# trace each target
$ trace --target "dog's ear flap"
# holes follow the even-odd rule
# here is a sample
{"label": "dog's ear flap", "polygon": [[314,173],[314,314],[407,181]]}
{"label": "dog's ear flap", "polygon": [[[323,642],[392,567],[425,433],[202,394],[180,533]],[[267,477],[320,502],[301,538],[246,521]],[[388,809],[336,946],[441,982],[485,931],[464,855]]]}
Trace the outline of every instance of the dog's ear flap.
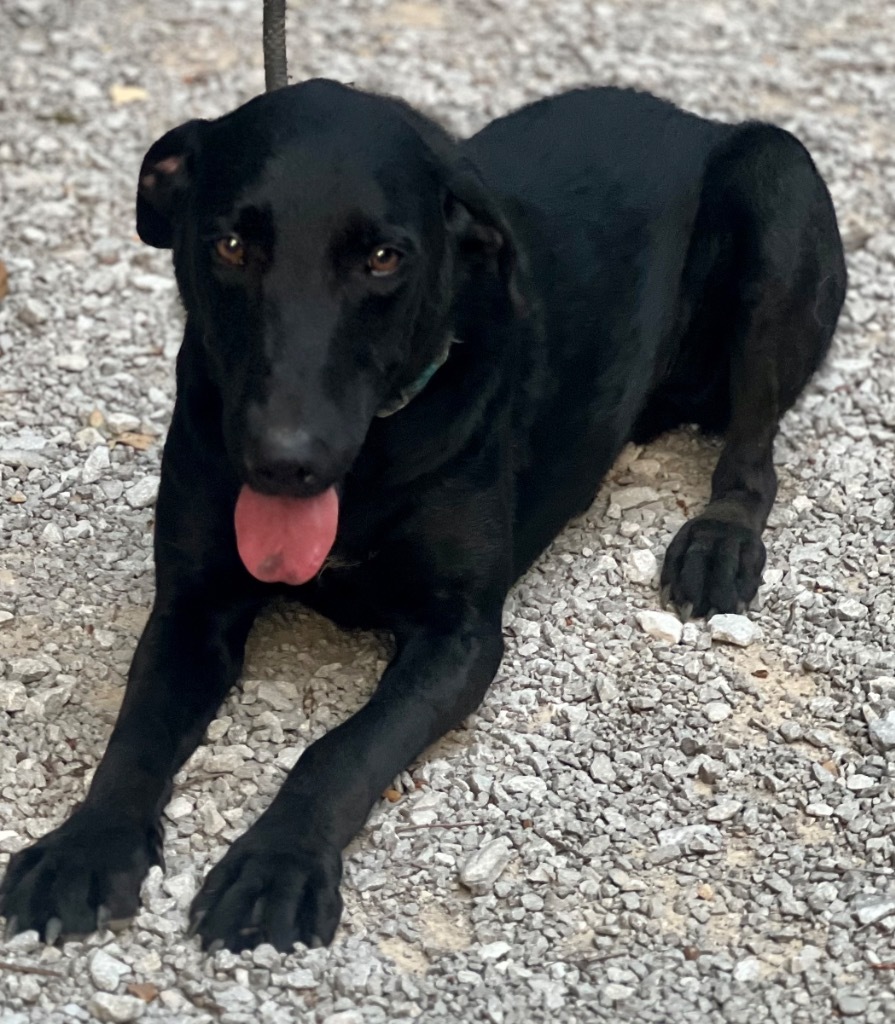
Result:
{"label": "dog's ear flap", "polygon": [[174,235],[174,216],[178,202],[188,187],[192,162],[198,147],[198,137],[202,121],[192,120],[168,132],[153,144],[145,155],[139,174],[136,209],[136,224],[138,235],[146,244],[159,248],[172,248]]}
{"label": "dog's ear flap", "polygon": [[508,221],[495,198],[483,183],[477,170],[469,161],[461,160],[452,170],[447,179],[446,215],[449,223],[459,236],[462,247],[468,251],[495,260],[500,277],[504,284],[514,315],[521,317],[525,315],[527,308],[522,288],[523,269],[521,265],[522,256]]}

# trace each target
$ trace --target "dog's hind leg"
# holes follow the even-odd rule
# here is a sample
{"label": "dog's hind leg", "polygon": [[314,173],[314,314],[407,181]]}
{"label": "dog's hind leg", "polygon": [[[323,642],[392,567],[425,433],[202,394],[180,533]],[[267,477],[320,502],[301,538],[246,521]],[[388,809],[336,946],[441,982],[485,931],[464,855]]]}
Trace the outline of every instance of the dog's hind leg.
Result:
{"label": "dog's hind leg", "polygon": [[846,275],[841,243],[829,194],[803,147],[790,134],[767,125],[749,124],[737,130],[709,164],[697,223],[716,233],[725,266],[722,293],[703,297],[706,302],[725,303],[733,320],[729,329],[729,417],[722,453],[713,475],[710,501],[704,511],[682,528],[668,549],[662,572],[663,600],[671,599],[684,617],[743,610],[758,590],[766,556],[762,534],[777,491],[777,479],[773,464],[773,444],[782,415],[789,409],[826,354],[844,297]]}

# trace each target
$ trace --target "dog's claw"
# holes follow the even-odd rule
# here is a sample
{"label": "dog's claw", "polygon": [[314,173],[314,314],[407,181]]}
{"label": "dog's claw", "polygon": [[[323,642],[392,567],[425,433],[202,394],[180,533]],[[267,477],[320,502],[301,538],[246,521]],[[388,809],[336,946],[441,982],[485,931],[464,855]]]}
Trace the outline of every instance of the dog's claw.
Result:
{"label": "dog's claw", "polygon": [[308,948],[313,949],[322,948],[324,944],[323,940],[317,935],[313,935],[310,939],[308,943]]}
{"label": "dog's claw", "polygon": [[660,605],[663,610],[669,607],[671,596],[671,584],[667,584],[662,586],[660,592]]}
{"label": "dog's claw", "polygon": [[192,938],[196,935],[207,912],[205,911],[198,911],[192,918],[189,924],[186,934],[188,938]]}
{"label": "dog's claw", "polygon": [[13,915],[8,920],[4,932],[4,941],[8,941],[16,935],[18,931],[18,915]]}
{"label": "dog's claw", "polygon": [[209,944],[206,951],[210,955],[214,955],[225,947],[224,939],[219,938]]}
{"label": "dog's claw", "polygon": [[689,621],[692,616],[694,606],[692,602],[685,602],[679,606],[679,617],[681,622],[685,624]]}
{"label": "dog's claw", "polygon": [[97,909],[97,930],[100,931],[106,928],[111,920],[111,912],[107,906],[104,904]]}
{"label": "dog's claw", "polygon": [[250,918],[250,925],[256,929],[260,926],[263,920],[266,906],[266,897],[261,897],[254,903]]}
{"label": "dog's claw", "polygon": [[60,918],[56,917],[52,917],[46,923],[44,941],[49,946],[54,946],[58,940],[62,933],[62,922]]}

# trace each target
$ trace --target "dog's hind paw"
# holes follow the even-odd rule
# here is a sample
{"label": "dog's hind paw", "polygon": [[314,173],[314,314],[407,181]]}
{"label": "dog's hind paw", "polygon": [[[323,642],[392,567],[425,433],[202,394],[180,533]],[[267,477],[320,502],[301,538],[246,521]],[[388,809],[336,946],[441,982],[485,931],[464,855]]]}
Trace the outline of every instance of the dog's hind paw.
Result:
{"label": "dog's hind paw", "polygon": [[692,617],[704,617],[714,612],[742,612],[757,593],[766,559],[765,547],[759,535],[751,529],[740,524],[704,517],[697,517],[683,526],[668,549],[661,574],[661,594],[664,603],[671,603],[676,606],[683,622]]}
{"label": "dog's hind paw", "polygon": [[193,902],[190,913],[190,934],[200,936],[202,948],[211,953],[224,948],[237,952],[268,942],[281,952],[289,952],[297,941],[314,949],[331,943],[342,914],[342,901],[339,889],[342,871],[340,853],[329,850],[295,849],[293,845],[278,842],[276,837],[263,836],[257,826],[237,841],[209,875]]}

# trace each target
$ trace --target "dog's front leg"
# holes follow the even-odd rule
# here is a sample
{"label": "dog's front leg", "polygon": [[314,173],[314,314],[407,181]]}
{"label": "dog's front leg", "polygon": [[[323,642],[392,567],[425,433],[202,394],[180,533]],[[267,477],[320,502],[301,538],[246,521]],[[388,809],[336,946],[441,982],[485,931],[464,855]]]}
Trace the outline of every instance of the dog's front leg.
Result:
{"label": "dog's front leg", "polygon": [[219,493],[208,465],[216,448],[187,426],[188,414],[182,401],[176,409],[163,461],[156,534],[157,599],[133,659],[119,718],[85,800],[62,825],[11,858],[0,891],[0,911],[7,918],[6,935],[35,928],[47,942],[91,932],[108,923],[132,918],[138,908],[140,886],[151,864],[161,863],[160,818],[175,772],[193,751],[224,696],[239,676],[246,637],[263,595],[238,562],[231,520],[232,503]]}
{"label": "dog's front leg", "polygon": [[499,608],[486,616],[468,617],[449,631],[423,627],[398,638],[398,651],[369,702],[351,718],[310,746],[299,759],[272,805],[209,874],[191,909],[192,926],[207,949],[225,946],[235,951],[268,942],[285,952],[298,940],[312,947],[331,943],[341,915],[342,901],[339,892],[342,850],[361,828],[376,800],[396,775],[433,741],[462,722],[479,704],[498,667],[503,651]]}
{"label": "dog's front leg", "polygon": [[62,825],[11,858],[0,894],[7,935],[36,928],[44,940],[52,944],[61,936],[78,936],[132,917],[138,909],[140,886],[151,864],[162,864],[160,815],[170,793],[172,776],[197,745],[207,724],[240,671],[243,644],[255,611],[246,607],[208,608],[211,595],[191,594],[153,611],[134,659],[120,716],[86,798]]}

